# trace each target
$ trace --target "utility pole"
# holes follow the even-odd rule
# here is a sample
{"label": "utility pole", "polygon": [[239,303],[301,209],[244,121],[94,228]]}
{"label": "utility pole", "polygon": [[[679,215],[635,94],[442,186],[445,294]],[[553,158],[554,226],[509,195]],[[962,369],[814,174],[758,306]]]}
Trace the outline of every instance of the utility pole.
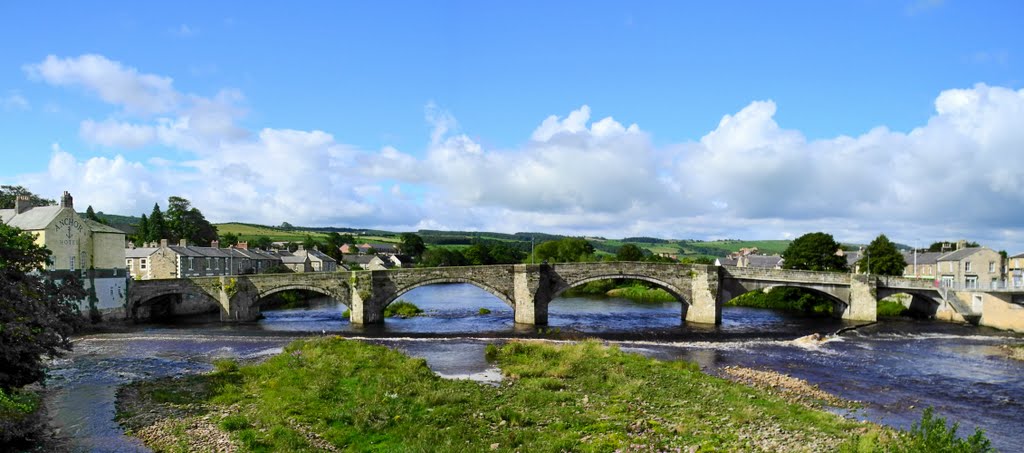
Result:
{"label": "utility pole", "polygon": [[531,264],[535,264],[534,244],[534,238],[535,237],[531,236]]}

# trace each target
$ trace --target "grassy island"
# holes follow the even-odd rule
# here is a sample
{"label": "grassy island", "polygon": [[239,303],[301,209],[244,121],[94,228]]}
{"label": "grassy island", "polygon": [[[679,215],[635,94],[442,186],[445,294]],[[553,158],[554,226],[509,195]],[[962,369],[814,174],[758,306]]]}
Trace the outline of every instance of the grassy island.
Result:
{"label": "grassy island", "polygon": [[171,451],[207,450],[218,446],[232,446],[244,451],[627,451],[718,451],[870,451],[882,443],[898,442],[903,436],[876,425],[851,421],[770,392],[704,374],[692,363],[654,360],[593,342],[556,346],[533,342],[515,342],[487,349],[487,356],[503,370],[504,380],[498,387],[466,380],[446,380],[435,375],[422,359],[413,359],[388,348],[339,338],[328,338],[293,342],[280,354],[260,364],[241,366],[229,361],[218,362],[211,374],[135,383],[121,389],[118,396],[118,420],[153,449]]}

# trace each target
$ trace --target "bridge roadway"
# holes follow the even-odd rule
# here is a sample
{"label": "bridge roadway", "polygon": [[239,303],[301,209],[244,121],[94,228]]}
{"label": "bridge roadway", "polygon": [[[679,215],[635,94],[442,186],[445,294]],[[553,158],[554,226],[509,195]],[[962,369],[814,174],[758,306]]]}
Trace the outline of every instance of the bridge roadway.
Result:
{"label": "bridge roadway", "polygon": [[[850,320],[876,321],[876,300],[898,293],[909,294],[927,304],[944,304],[942,296],[930,281],[858,274],[639,262],[598,262],[592,263],[526,264],[402,269],[323,273],[266,274],[131,281],[128,290],[125,314],[132,319],[145,319],[160,310],[173,314],[206,311],[219,306],[221,320],[227,322],[253,321],[259,317],[261,300],[277,292],[298,289],[311,291],[335,298],[350,308],[351,322],[355,324],[383,323],[383,308],[407,292],[421,286],[440,283],[468,283],[483,289],[513,308],[515,323],[547,325],[549,302],[566,290],[596,280],[626,278],[650,282],[666,290],[681,302],[681,320],[693,323],[721,324],[723,305],[733,298],[748,292],[775,287],[796,287],[814,290],[833,299],[835,316]],[[175,303],[167,304],[170,295]]]}

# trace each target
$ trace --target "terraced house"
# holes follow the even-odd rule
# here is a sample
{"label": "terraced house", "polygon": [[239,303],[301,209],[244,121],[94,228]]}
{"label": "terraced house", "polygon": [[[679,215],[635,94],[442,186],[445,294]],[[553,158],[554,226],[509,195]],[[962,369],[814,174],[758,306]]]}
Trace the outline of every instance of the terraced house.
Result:
{"label": "terraced house", "polygon": [[965,241],[959,241],[956,250],[940,256],[936,261],[936,271],[939,284],[944,287],[963,289],[980,289],[999,288],[1003,283],[1003,273],[1002,256],[997,252],[986,247],[965,247]]}
{"label": "terraced house", "polygon": [[0,222],[33,233],[36,238],[36,244],[43,245],[52,252],[50,263],[46,265],[46,271],[57,274],[73,273],[82,278],[86,290],[91,294],[90,299],[79,303],[82,314],[97,313],[105,317],[123,315],[127,283],[124,251],[125,233],[109,226],[80,216],[75,211],[71,194],[65,191],[58,206],[33,206],[28,197],[17,197],[14,209],[0,209]]}
{"label": "terraced house", "polygon": [[234,248],[220,248],[218,242],[214,241],[210,247],[189,245],[183,238],[177,245],[170,245],[165,238],[159,243],[137,248],[129,248],[125,250],[125,262],[131,277],[139,280],[249,274],[265,272],[281,264],[281,258],[273,254],[255,249],[249,250],[246,243],[240,243]]}

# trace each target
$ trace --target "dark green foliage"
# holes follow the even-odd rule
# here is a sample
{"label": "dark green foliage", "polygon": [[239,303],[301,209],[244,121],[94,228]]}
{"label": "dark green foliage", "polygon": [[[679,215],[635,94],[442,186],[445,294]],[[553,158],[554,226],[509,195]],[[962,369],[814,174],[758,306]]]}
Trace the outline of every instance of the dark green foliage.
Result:
{"label": "dark green foliage", "polygon": [[847,270],[846,259],[835,254],[841,247],[830,234],[819,232],[806,234],[793,241],[782,255],[784,259],[782,268],[818,271],[842,272]]}
{"label": "dark green foliage", "polygon": [[384,309],[384,317],[395,317],[406,318],[416,316],[424,311],[415,305],[405,300],[400,300],[390,304]]}
{"label": "dark green foliage", "polygon": [[464,255],[458,251],[445,248],[434,247],[426,250],[423,255],[418,265],[422,267],[455,266],[462,266],[469,264]]}
{"label": "dark green foliage", "polygon": [[161,209],[156,202],[150,214],[147,232],[147,236],[145,238],[145,242],[158,242],[163,239],[170,239],[170,234],[168,226]]}
{"label": "dark green foliage", "polygon": [[191,244],[196,244],[204,246],[208,246],[212,241],[217,239],[217,230],[209,223],[198,209],[193,207],[187,199],[172,195],[168,200],[168,208],[166,214],[167,228],[169,232],[169,239],[175,242],[181,239],[186,239]]}
{"label": "dark green foliage", "polygon": [[921,452],[936,453],[975,453],[994,452],[990,442],[984,435],[983,431],[976,429],[974,433],[965,439],[957,437],[958,423],[947,426],[945,418],[934,416],[934,410],[930,407],[924,410],[921,421],[914,424],[909,432],[903,433],[897,439],[896,443],[889,451],[901,453]]}
{"label": "dark green foliage", "polygon": [[16,390],[6,391],[0,388],[0,446],[5,446],[4,451],[30,451],[32,445],[40,433],[45,421],[39,408],[40,398],[36,393],[24,390]]}
{"label": "dark green foliage", "polygon": [[805,314],[811,316],[822,316],[831,314],[835,305],[835,301],[819,293],[801,288],[777,287],[766,292],[762,291],[752,291],[734,298],[725,304],[729,306],[738,306],[775,309]]}
{"label": "dark green foliage", "polygon": [[47,206],[56,204],[54,200],[43,198],[31,192],[24,187],[18,186],[2,185],[0,188],[0,209],[11,209],[15,207],[15,201],[18,196],[29,196],[31,206]]}
{"label": "dark green foliage", "polygon": [[412,233],[401,233],[400,238],[401,242],[399,246],[401,253],[413,257],[414,259],[418,259],[422,256],[426,249],[426,246],[423,239],[419,235]]}
{"label": "dark green foliage", "polygon": [[305,250],[311,250],[315,248],[319,249],[321,244],[321,243],[311,236],[312,235],[307,234],[303,240],[302,244]]}
{"label": "dark green foliage", "polygon": [[42,264],[49,260],[50,251],[34,243],[35,235],[0,223],[0,389],[9,390],[40,380],[45,376],[44,358],[57,356],[71,348],[70,336],[82,321],[78,311],[77,301],[85,299],[86,293],[81,282],[74,273],[62,274],[59,281],[43,271]]}
{"label": "dark green foliage", "polygon": [[641,248],[633,244],[625,244],[619,248],[616,254],[616,261],[642,261],[644,258],[644,253]]}
{"label": "dark green foliage", "polygon": [[564,238],[559,240],[543,242],[537,245],[534,252],[535,260],[538,262],[547,261],[552,263],[569,262],[579,262],[594,261],[594,248],[592,244],[583,238]]}
{"label": "dark green foliage", "polygon": [[877,317],[894,317],[907,316],[910,312],[910,310],[900,303],[887,300],[879,300],[877,307]]}
{"label": "dark green foliage", "polygon": [[222,247],[228,247],[233,246],[238,244],[239,240],[239,235],[232,233],[227,233],[219,236],[219,245]]}
{"label": "dark green foliage", "polygon": [[106,223],[104,221],[97,216],[91,205],[89,205],[86,210],[85,217],[91,220],[102,223]]}
{"label": "dark green foliage", "polygon": [[248,246],[251,248],[256,248],[264,250],[268,250],[272,246],[273,242],[269,237],[265,236],[261,236],[248,242]]}
{"label": "dark green foliage", "polygon": [[884,234],[880,234],[877,238],[872,241],[865,249],[863,258],[858,261],[860,272],[880,275],[899,276],[903,274],[907,264],[903,256],[896,247]]}
{"label": "dark green foliage", "polygon": [[486,315],[491,313],[491,310],[486,308],[481,308],[478,310],[478,314],[482,315]]}
{"label": "dark green foliage", "polygon": [[150,233],[150,229],[148,217],[143,213],[137,226],[136,231],[134,238],[134,243],[137,247],[141,247],[143,243],[149,241]]}

